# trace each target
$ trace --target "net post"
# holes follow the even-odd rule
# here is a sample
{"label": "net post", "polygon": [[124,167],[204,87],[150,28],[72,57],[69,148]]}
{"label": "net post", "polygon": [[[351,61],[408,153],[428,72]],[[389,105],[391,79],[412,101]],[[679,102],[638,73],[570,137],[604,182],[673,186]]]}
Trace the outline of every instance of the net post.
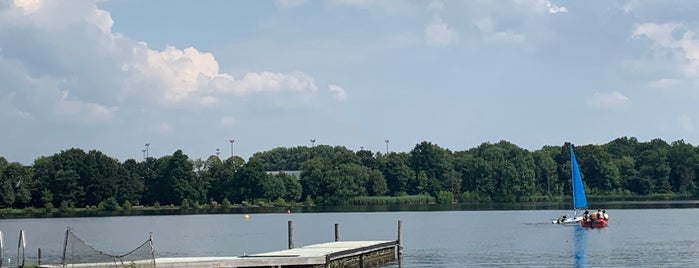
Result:
{"label": "net post", "polygon": [[66,253],[68,240],[70,231],[70,227],[68,227],[65,233],[65,237],[64,241],[62,257],[61,265],[62,267],[66,267]]}
{"label": "net post", "polygon": [[2,267],[2,262],[3,258],[2,253],[4,250],[4,241],[3,241],[4,239],[2,233],[2,231],[0,231],[0,267]]}
{"label": "net post", "polygon": [[402,238],[401,240],[402,234],[402,220],[398,220],[397,240],[396,242],[397,244],[397,255],[399,259],[402,255]]}
{"label": "net post", "polygon": [[292,249],[294,248],[293,237],[293,221],[289,220],[288,223],[288,249]]}
{"label": "net post", "polygon": [[151,231],[149,234],[149,242],[151,254],[152,266],[153,267],[155,268],[156,266],[155,255],[154,251],[155,252],[153,245],[153,234]]}
{"label": "net post", "polygon": [[335,240],[333,241],[337,242],[340,241],[339,234],[339,225],[340,224],[336,223],[334,225],[334,236],[335,234],[334,238]]}
{"label": "net post", "polygon": [[24,231],[20,230],[18,242],[17,255],[17,259],[18,267],[24,267],[25,261],[25,251],[26,245]]}

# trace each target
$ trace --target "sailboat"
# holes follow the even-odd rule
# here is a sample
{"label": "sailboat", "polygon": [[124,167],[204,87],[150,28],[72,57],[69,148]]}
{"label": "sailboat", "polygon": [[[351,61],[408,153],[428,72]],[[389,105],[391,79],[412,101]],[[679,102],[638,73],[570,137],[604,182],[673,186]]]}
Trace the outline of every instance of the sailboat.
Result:
{"label": "sailboat", "polygon": [[572,182],[573,202],[573,216],[569,218],[568,214],[563,214],[557,219],[552,222],[558,224],[577,224],[583,220],[583,215],[578,215],[579,210],[587,208],[587,201],[586,197],[579,168],[572,145],[571,145],[570,149],[571,163]]}

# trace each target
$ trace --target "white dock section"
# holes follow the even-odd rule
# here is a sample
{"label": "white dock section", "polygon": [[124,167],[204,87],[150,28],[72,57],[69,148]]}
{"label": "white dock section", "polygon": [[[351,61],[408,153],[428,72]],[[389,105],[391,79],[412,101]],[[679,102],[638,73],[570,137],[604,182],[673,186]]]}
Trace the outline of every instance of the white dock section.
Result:
{"label": "white dock section", "polygon": [[[378,256],[385,258],[388,256],[390,260],[395,260],[394,255],[399,249],[398,241],[339,241],[311,245],[303,247],[271,252],[234,257],[193,257],[155,258],[155,267],[160,268],[211,268],[262,267],[285,267],[289,266],[300,267],[327,267],[333,261],[355,258],[359,267],[366,257],[367,259]],[[100,268],[115,267],[114,263],[82,263],[80,264],[69,264],[65,267],[84,268]],[[138,263],[125,264],[126,268],[131,266],[140,267],[149,261],[138,261]],[[44,265],[40,267],[54,268],[61,267],[61,265]],[[335,267],[345,267],[343,264]]]}

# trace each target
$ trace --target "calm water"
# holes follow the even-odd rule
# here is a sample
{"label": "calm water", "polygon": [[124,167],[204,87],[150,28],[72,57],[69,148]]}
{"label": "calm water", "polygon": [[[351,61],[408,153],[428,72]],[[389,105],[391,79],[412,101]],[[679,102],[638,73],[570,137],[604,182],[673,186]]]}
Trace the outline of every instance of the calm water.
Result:
{"label": "calm water", "polygon": [[[184,256],[232,256],[285,249],[287,245],[287,220],[294,221],[294,243],[298,247],[310,244],[332,241],[334,237],[334,223],[339,224],[340,240],[394,240],[397,236],[397,221],[403,220],[403,252],[402,267],[671,267],[699,267],[699,210],[695,208],[679,209],[623,209],[610,211],[610,226],[605,229],[586,230],[578,227],[551,224],[550,220],[565,211],[551,210],[481,211],[441,211],[393,212],[253,214],[246,221],[242,214],[73,218],[11,219],[0,220],[0,229],[4,235],[3,265],[7,265],[7,258],[16,258],[19,231],[24,229],[27,240],[26,255],[28,264],[36,264],[37,248],[41,248],[43,263],[59,263],[66,228],[70,227],[81,238],[96,248],[112,254],[122,254],[133,249],[145,241],[152,232],[157,257]],[[400,267],[397,263],[384,267]]]}

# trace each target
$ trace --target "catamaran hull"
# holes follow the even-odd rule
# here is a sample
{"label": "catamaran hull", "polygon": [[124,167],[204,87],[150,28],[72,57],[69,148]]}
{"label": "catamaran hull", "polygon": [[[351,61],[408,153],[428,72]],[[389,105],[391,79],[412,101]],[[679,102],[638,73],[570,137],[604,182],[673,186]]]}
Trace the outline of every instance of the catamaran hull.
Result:
{"label": "catamaran hull", "polygon": [[578,224],[583,219],[581,215],[580,217],[571,218],[567,218],[564,220],[553,220],[552,223],[557,224],[571,225]]}
{"label": "catamaran hull", "polygon": [[608,220],[602,219],[597,219],[599,220],[586,221],[588,220],[582,221],[580,221],[581,226],[585,228],[604,228],[608,226]]}

